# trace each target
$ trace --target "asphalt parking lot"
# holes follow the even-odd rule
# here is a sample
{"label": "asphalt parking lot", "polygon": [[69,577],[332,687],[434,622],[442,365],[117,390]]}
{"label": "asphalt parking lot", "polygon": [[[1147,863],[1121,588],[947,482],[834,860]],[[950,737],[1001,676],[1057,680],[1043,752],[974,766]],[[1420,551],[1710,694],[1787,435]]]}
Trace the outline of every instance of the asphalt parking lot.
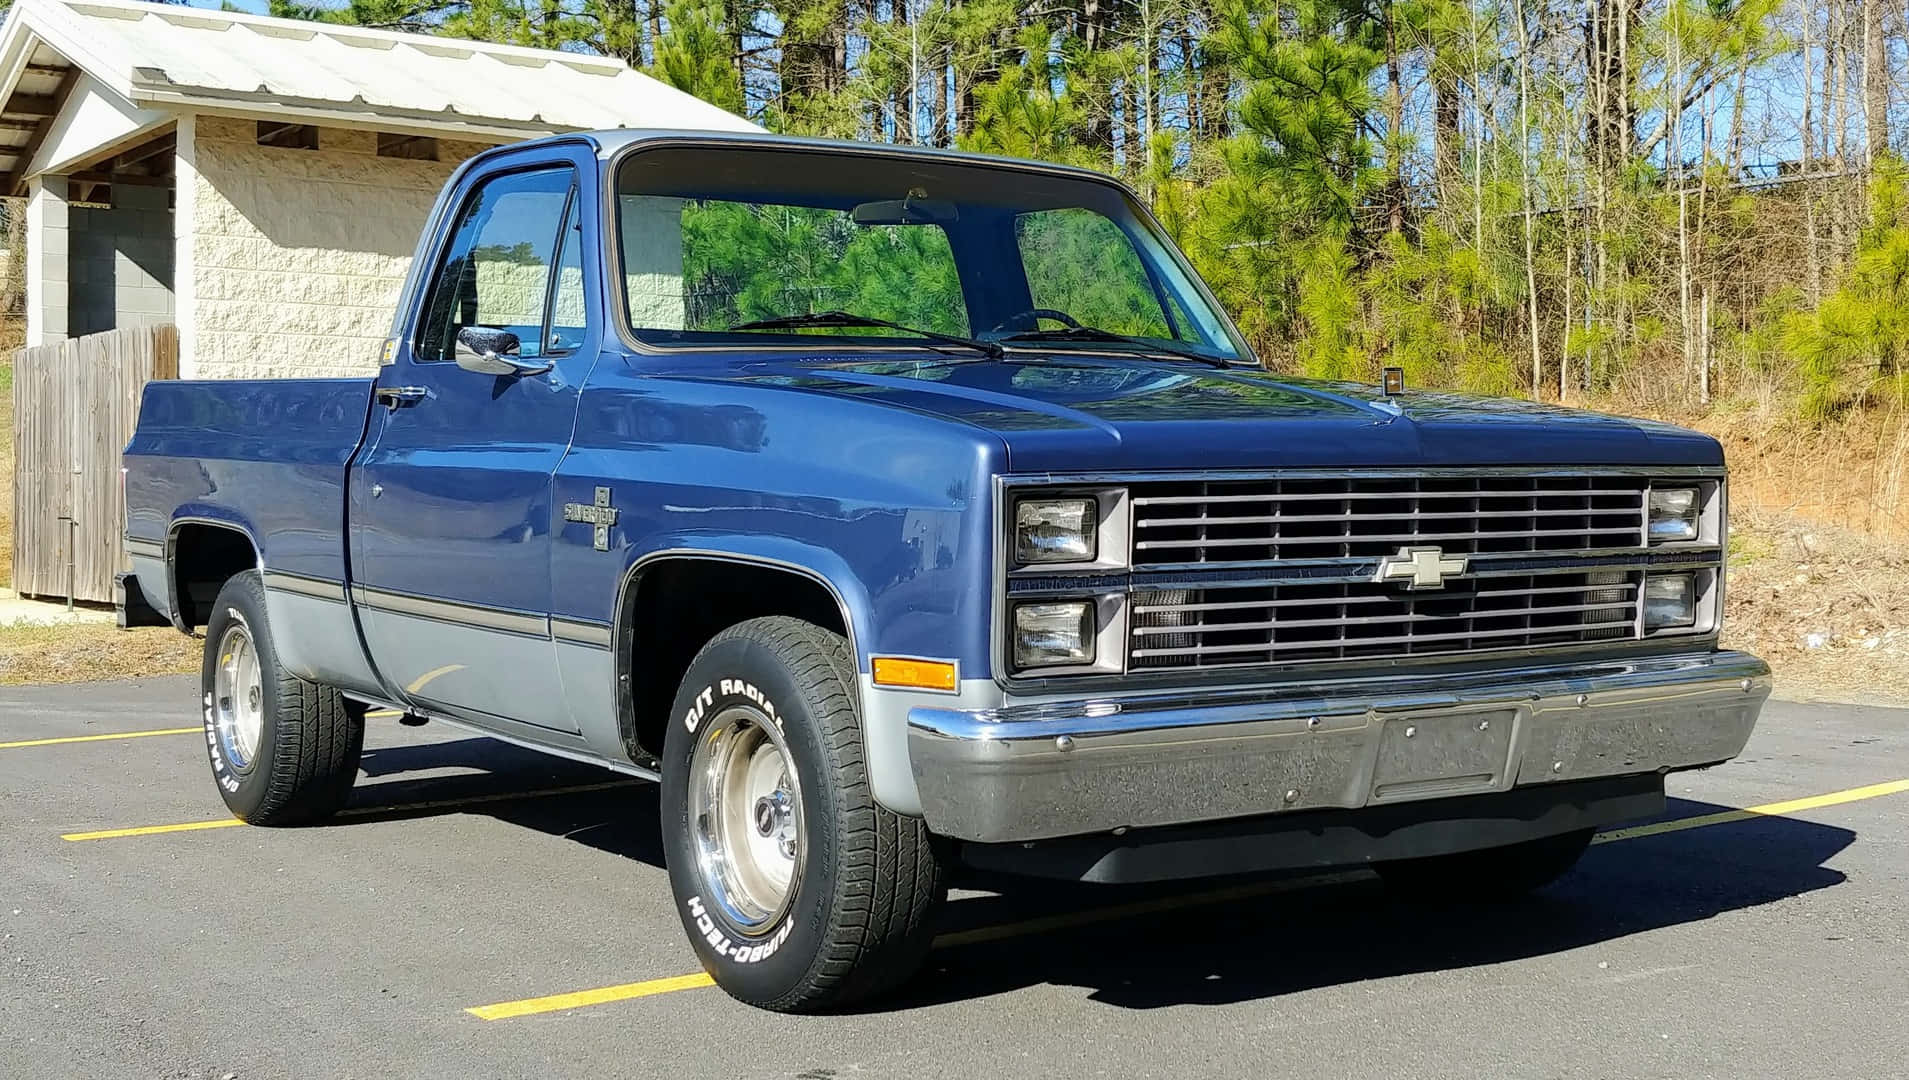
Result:
{"label": "asphalt parking lot", "polygon": [[0,689],[0,1075],[12,1077],[548,1076],[792,1077],[1210,1076],[1895,1077],[1909,1064],[1909,710],[1772,703],[1744,758],[1712,771],[1673,777],[1665,822],[1608,833],[1571,875],[1538,897],[1499,906],[1431,910],[1394,901],[1365,873],[1138,891],[1037,888],[957,894],[927,972],[903,997],[857,1014],[794,1019],[736,1005],[699,976],[671,905],[656,840],[654,789],[447,729],[373,720],[354,811],[327,827],[273,831],[231,824],[208,779],[191,677],[61,687]]}

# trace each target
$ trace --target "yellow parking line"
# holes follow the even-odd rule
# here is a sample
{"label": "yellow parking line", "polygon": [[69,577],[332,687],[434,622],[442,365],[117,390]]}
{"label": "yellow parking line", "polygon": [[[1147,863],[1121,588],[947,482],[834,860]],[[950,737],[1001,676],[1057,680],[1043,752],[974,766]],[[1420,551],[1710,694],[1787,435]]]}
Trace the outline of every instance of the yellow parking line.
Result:
{"label": "yellow parking line", "polygon": [[700,972],[690,974],[574,992],[468,1008],[466,1012],[486,1020],[496,1020],[538,1013],[564,1010],[689,989],[708,987],[715,984],[709,975]]}
{"label": "yellow parking line", "polygon": [[[204,730],[202,726],[185,727],[90,735],[60,737],[4,742],[0,742],[0,749],[8,749],[141,738],[147,737],[201,734]],[[366,712],[367,718],[387,718],[403,716],[400,711],[385,709]]]}
{"label": "yellow parking line", "polygon": [[[426,810],[453,808],[599,791],[636,785],[636,780],[616,780],[605,782],[522,791],[500,792],[462,797],[397,804],[352,807],[339,811],[338,817],[398,815]],[[236,817],[201,821],[62,834],[61,839],[69,841],[86,841],[225,828],[246,824]]]}
{"label": "yellow parking line", "polygon": [[[1112,921],[1140,915],[1247,899],[1356,878],[1355,873],[1333,873],[1230,887],[1193,894],[1090,909],[939,935],[932,945],[938,949],[1006,939],[1047,931]],[[1606,843],[1761,817],[1783,815],[1909,791],[1909,778],[1792,800],[1644,825],[1597,834],[1592,843]],[[485,1020],[497,1020],[566,1010],[715,985],[704,972],[466,1008],[466,1012]]]}
{"label": "yellow parking line", "polygon": [[65,834],[61,838],[68,841],[85,841],[225,828],[245,825],[243,821],[235,818],[115,829]]}
{"label": "yellow parking line", "polygon": [[[1253,898],[1356,878],[1356,873],[1335,873],[1225,888],[1197,894],[1116,905],[937,935],[932,947],[941,949],[1028,935],[1041,931],[1111,921],[1152,913]],[[715,985],[707,973],[695,973],[467,1008],[466,1012],[486,1020],[496,1020],[578,1008]]]}
{"label": "yellow parking line", "polygon": [[203,726],[187,727],[77,736],[58,737],[8,742],[0,742],[0,749],[10,749],[74,743],[80,743],[162,736],[197,734],[203,733]]}
{"label": "yellow parking line", "polygon": [[1761,816],[1780,816],[1909,791],[1909,778],[1819,795],[1744,808],[1657,822],[1601,833],[1592,841],[1599,844],[1752,819]]}

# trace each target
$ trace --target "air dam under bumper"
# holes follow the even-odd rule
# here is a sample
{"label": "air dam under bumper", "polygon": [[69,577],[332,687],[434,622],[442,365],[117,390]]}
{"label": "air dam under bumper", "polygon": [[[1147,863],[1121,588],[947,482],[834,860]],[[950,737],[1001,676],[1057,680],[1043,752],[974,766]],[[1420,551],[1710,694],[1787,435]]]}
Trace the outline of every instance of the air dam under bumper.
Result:
{"label": "air dam under bumper", "polygon": [[926,821],[936,834],[979,842],[1021,841],[1320,808],[1345,808],[1504,791],[1514,787],[1689,768],[1725,761],[1741,752],[1770,688],[1769,667],[1754,656],[1735,652],[1711,653],[1434,675],[1415,674],[1218,691],[1018,705],[982,710],[917,707],[909,711],[909,749]]}

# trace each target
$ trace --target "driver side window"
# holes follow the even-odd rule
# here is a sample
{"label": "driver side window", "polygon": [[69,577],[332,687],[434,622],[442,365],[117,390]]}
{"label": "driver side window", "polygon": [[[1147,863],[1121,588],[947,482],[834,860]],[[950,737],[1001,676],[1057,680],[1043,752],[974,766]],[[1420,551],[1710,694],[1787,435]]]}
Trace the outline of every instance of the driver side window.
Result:
{"label": "driver side window", "polygon": [[[554,274],[562,247],[575,259],[575,245],[562,245],[576,189],[573,170],[565,167],[505,174],[486,181],[471,193],[459,215],[432,279],[417,329],[413,355],[418,362],[452,361],[458,331],[471,326],[508,330],[519,338],[521,357],[530,358],[564,351],[582,336],[573,324],[581,323],[580,304],[566,302],[580,286],[580,267],[572,266],[568,274]],[[551,327],[553,309],[558,326]]]}

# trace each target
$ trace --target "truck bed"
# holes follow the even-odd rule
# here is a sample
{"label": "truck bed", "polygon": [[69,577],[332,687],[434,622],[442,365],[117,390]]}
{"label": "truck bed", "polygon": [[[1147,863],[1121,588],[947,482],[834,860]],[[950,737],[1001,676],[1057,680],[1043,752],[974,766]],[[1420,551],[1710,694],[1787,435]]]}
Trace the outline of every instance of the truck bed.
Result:
{"label": "truck bed", "polygon": [[364,435],[372,381],[368,379],[179,380],[150,382],[144,392],[138,429],[124,452],[127,534],[135,557],[151,544],[165,544],[173,525],[192,519],[227,523],[245,530],[276,570],[334,581],[345,580],[345,490],[347,466]]}

